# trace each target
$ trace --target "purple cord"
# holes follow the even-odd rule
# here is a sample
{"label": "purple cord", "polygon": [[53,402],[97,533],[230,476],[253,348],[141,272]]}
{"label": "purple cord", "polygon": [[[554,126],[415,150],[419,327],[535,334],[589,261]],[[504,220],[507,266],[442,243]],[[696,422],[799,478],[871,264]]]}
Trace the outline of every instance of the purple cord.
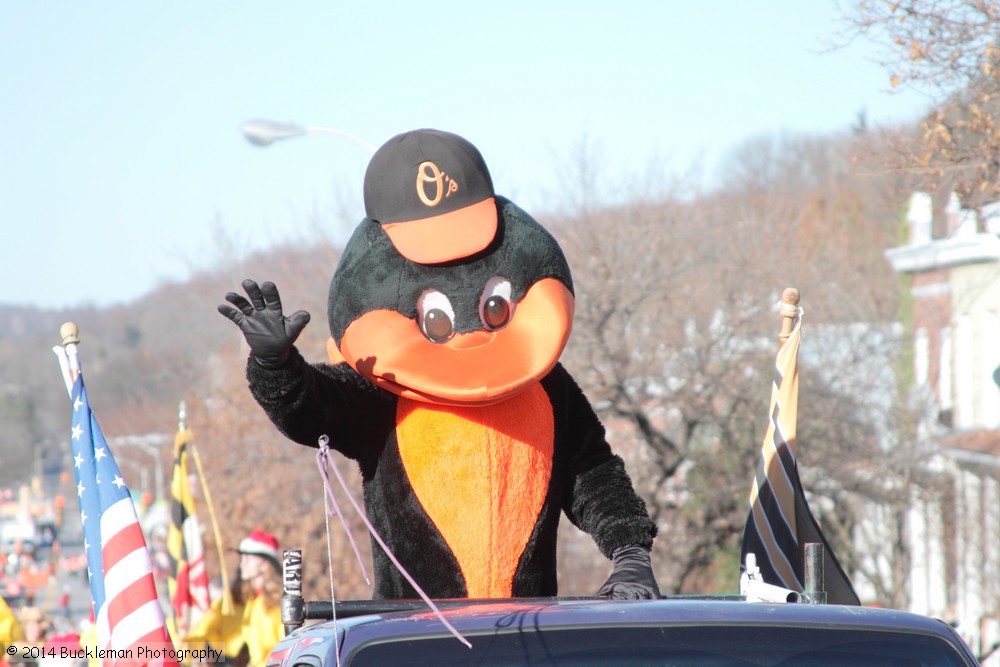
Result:
{"label": "purple cord", "polygon": [[[471,649],[471,643],[460,634],[445,618],[438,608],[415,581],[397,559],[371,524],[365,513],[352,496],[332,459],[328,455],[329,449],[329,438],[325,434],[319,437],[319,452],[317,456],[317,462],[324,480],[325,491],[332,497],[327,469],[327,465],[332,469],[344,493],[365,524],[370,533],[394,565],[406,579],[449,631],[464,644]],[[341,517],[342,523],[347,531],[346,525]]]}
{"label": "purple cord", "polygon": [[337,516],[347,536],[361,568],[362,573],[367,585],[371,585],[362,557],[352,533],[347,525],[346,521],[333,494],[329,479],[328,466],[333,464],[329,457],[329,449],[328,444],[325,448],[321,446],[317,452],[316,460],[323,482],[325,494],[330,504],[325,506],[327,516]]}

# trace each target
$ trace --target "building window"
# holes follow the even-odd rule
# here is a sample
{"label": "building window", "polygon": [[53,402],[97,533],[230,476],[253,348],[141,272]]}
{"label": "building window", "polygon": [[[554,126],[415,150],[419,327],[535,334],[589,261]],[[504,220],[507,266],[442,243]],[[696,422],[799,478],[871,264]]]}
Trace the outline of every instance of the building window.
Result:
{"label": "building window", "polygon": [[975,375],[974,361],[976,354],[973,323],[971,317],[967,315],[963,315],[957,320],[954,347],[954,373],[955,419],[956,427],[960,429],[972,428],[975,423],[974,405]]}
{"label": "building window", "polygon": [[951,331],[950,327],[945,327],[940,330],[940,345],[938,351],[939,370],[938,375],[938,400],[942,411],[951,411],[954,403],[954,398],[952,394],[952,354]]}

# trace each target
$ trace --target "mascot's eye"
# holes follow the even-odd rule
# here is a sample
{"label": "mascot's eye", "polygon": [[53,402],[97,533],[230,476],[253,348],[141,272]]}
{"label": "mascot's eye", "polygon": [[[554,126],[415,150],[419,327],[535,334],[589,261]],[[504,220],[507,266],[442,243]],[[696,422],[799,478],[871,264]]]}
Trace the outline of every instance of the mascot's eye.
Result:
{"label": "mascot's eye", "polygon": [[447,297],[442,293],[436,290],[427,290],[419,297],[417,306],[418,316],[418,323],[422,332],[432,343],[443,343],[450,339],[454,332],[454,311]]}
{"label": "mascot's eye", "polygon": [[497,330],[507,326],[513,314],[513,304],[511,296],[512,290],[509,280],[500,276],[496,276],[487,282],[480,299],[480,317],[487,330]]}
{"label": "mascot's eye", "polygon": [[509,320],[510,312],[510,307],[508,302],[501,297],[497,296],[493,296],[488,299],[484,305],[482,317],[483,322],[488,329],[498,329],[506,325]]}
{"label": "mascot's eye", "polygon": [[423,321],[424,333],[432,342],[439,343],[446,341],[451,337],[453,330],[452,324],[445,312],[439,309],[432,309],[426,313]]}

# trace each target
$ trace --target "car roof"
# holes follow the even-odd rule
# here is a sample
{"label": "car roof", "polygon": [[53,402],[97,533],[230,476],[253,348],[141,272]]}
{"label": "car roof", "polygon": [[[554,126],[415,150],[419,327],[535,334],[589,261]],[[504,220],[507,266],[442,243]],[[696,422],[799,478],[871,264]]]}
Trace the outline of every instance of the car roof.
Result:
{"label": "car roof", "polygon": [[[683,597],[636,601],[618,601],[590,598],[567,598],[437,601],[441,613],[459,633],[470,636],[507,628],[540,630],[575,629],[591,627],[656,625],[661,627],[710,626],[755,626],[835,629],[905,633],[938,637],[956,646],[961,653],[969,653],[951,627],[940,620],[902,611],[880,608],[827,605],[745,602],[741,597],[697,598]],[[385,612],[378,611],[378,601],[361,606],[362,615],[325,621],[299,628],[275,648],[273,664],[286,657],[296,657],[283,663],[331,664],[334,633],[338,635],[344,656],[363,644],[407,637],[446,637],[451,634],[432,610],[418,601],[411,604],[387,603]]]}

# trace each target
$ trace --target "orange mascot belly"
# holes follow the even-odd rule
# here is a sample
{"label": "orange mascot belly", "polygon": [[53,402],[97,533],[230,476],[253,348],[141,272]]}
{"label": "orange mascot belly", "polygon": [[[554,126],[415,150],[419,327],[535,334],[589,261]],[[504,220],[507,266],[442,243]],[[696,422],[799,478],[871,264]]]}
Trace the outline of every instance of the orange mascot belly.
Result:
{"label": "orange mascot belly", "polygon": [[399,397],[397,411],[397,439],[402,462],[416,496],[459,562],[470,598],[509,597],[518,561],[531,535],[546,496],[551,475],[554,435],[554,426],[550,400],[538,382],[505,402],[482,407],[439,406]]}

